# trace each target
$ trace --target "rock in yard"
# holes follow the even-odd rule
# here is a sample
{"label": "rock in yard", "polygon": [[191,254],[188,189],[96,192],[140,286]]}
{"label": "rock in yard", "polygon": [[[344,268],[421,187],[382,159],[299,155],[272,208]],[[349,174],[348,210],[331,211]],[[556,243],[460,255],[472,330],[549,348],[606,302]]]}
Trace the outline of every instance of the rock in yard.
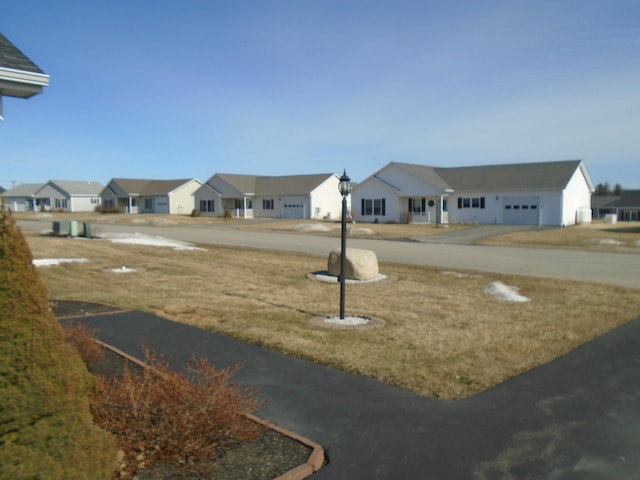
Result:
{"label": "rock in yard", "polygon": [[[377,257],[374,251],[360,249],[346,248],[345,277],[348,279],[362,281],[372,281],[378,276],[379,272]],[[330,253],[328,261],[328,271],[330,275],[339,276],[341,271],[341,249],[335,249]]]}

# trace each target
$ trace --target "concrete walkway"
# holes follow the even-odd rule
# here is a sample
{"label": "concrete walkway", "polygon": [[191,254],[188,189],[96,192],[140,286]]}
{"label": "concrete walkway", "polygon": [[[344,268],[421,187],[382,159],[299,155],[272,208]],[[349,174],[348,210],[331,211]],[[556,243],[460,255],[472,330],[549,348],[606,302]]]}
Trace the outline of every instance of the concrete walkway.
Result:
{"label": "concrete walkway", "polygon": [[141,340],[180,366],[193,354],[207,358],[219,367],[240,363],[244,365],[235,380],[243,384],[259,387],[269,402],[259,416],[322,444],[331,462],[312,477],[319,479],[345,480],[400,479],[590,479],[627,480],[640,478],[640,320],[628,324],[549,364],[524,374],[475,397],[455,402],[425,398],[373,380],[352,375],[275,353],[262,348],[141,312],[127,312],[84,317],[84,321],[97,330],[99,338],[137,357],[141,356]]}

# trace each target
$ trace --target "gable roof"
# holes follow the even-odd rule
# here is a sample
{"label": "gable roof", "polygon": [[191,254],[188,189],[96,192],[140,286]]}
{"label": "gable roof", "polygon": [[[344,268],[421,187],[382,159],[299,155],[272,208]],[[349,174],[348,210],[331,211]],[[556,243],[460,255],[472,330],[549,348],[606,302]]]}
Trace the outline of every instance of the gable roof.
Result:
{"label": "gable roof", "polygon": [[41,92],[43,87],[49,85],[49,77],[10,41],[0,32],[0,95],[28,98]]}
{"label": "gable roof", "polygon": [[20,184],[10,189],[3,193],[3,196],[8,197],[29,197],[34,196],[37,191],[45,185],[41,183],[26,183],[24,184]]}
{"label": "gable roof", "polygon": [[591,208],[606,208],[610,207],[612,208],[617,207],[619,202],[620,198],[619,196],[591,196]]}
{"label": "gable roof", "polygon": [[443,170],[430,166],[396,162],[392,162],[388,165],[396,166],[406,171],[413,176],[416,177],[433,186],[444,190],[451,189],[451,185],[446,182],[438,173],[438,170]]}
{"label": "gable roof", "polygon": [[52,180],[47,183],[56,186],[64,192],[70,195],[99,195],[105,186],[100,183],[92,181],[74,181],[56,180]]}
{"label": "gable roof", "polygon": [[576,170],[582,164],[581,160],[566,161],[480,166],[445,168],[436,168],[436,172],[450,185],[457,190],[543,190],[547,189],[554,190],[564,189]]}
{"label": "gable roof", "polygon": [[187,183],[192,181],[194,179],[149,180],[151,179],[133,179],[113,178],[110,183],[115,183],[126,192],[130,195],[147,196],[161,196],[166,195]]}
{"label": "gable roof", "polygon": [[335,174],[311,174],[307,175],[301,175],[270,177],[258,177],[256,183],[256,194],[261,195],[307,195],[322,183]]}
{"label": "gable roof", "polygon": [[640,190],[624,190],[620,198],[619,202],[617,206],[620,207],[624,207],[628,208],[631,207],[640,208]]}
{"label": "gable roof", "polygon": [[[294,175],[286,176],[262,176],[235,174],[216,174],[206,183],[209,184],[217,178],[222,180],[243,195],[258,195],[262,196],[275,195],[307,195],[322,183],[335,174],[329,173],[323,174]],[[224,191],[220,193],[226,197],[232,192]]]}

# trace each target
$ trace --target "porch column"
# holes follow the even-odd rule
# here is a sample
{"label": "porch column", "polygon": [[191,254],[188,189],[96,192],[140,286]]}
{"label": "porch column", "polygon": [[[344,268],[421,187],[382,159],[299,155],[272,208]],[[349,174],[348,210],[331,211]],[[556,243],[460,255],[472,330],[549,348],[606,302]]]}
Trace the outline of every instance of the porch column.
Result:
{"label": "porch column", "polygon": [[246,218],[246,209],[247,211],[246,204],[246,197],[243,197],[243,218],[247,219]]}

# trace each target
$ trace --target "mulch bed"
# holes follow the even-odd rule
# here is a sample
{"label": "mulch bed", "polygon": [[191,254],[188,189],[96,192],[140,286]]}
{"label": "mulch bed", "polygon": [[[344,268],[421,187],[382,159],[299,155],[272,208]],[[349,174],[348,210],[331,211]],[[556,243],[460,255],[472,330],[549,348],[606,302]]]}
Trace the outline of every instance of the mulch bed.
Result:
{"label": "mulch bed", "polygon": [[[311,447],[273,429],[266,428],[261,436],[255,441],[241,443],[227,450],[221,455],[211,460],[215,467],[213,474],[207,475],[207,479],[216,480],[271,480],[292,470],[307,462],[312,452]],[[61,300],[51,300],[50,306],[55,316],[60,319],[67,318],[78,318],[83,316],[118,312],[123,310],[114,306],[88,302]],[[141,373],[141,367],[107,348],[106,353],[100,361],[87,366],[93,374],[119,376],[127,369],[133,373],[137,370]],[[137,472],[135,478],[139,480],[168,480],[173,479],[194,480],[203,478],[196,474],[186,474],[168,463]]]}

